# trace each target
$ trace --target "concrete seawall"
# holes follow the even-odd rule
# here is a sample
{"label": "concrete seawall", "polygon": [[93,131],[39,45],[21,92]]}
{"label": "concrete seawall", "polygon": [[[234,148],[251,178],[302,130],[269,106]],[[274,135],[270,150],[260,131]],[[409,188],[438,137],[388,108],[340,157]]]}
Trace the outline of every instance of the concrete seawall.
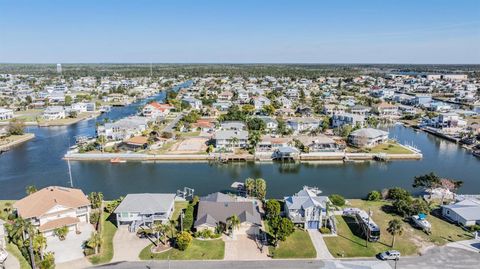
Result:
{"label": "concrete seawall", "polygon": [[35,136],[35,134],[31,133],[27,133],[22,136],[24,137],[18,138],[18,139],[6,144],[0,145],[0,151],[2,151],[10,149],[10,148],[18,145],[28,141],[34,138]]}
{"label": "concrete seawall", "polygon": [[[63,158],[67,160],[84,161],[109,161],[110,159],[119,158],[124,160],[137,161],[212,161],[216,160],[215,156],[203,154],[195,154],[175,155],[169,154],[155,155],[135,153],[68,153]],[[347,157],[346,159],[354,161],[357,160],[376,160],[380,155],[382,160],[418,160],[423,158],[422,153],[402,154],[381,154],[383,155],[368,153],[354,153],[330,152],[328,153],[313,153],[300,155],[298,159],[300,161],[343,161]],[[255,161],[255,157],[252,155],[229,155],[222,157],[226,159],[242,161]]]}

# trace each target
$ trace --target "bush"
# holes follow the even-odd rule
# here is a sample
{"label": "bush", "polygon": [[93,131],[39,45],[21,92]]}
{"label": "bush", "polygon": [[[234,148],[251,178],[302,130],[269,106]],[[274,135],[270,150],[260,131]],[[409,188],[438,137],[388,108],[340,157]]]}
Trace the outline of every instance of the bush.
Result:
{"label": "bush", "polygon": [[176,242],[178,249],[183,251],[186,250],[191,243],[193,239],[190,233],[183,231],[177,235]]}
{"label": "bush", "polygon": [[189,231],[192,229],[194,221],[194,206],[191,204],[189,204],[186,209],[185,212],[183,219],[183,230],[185,231]]}
{"label": "bush", "polygon": [[318,230],[323,234],[330,234],[331,232],[332,231],[328,228],[326,227],[322,227]]}
{"label": "bush", "polygon": [[382,197],[381,193],[379,191],[373,190],[375,191],[372,191],[368,194],[367,199],[369,201],[377,201],[381,199]]}
{"label": "bush", "polygon": [[214,233],[214,232],[208,229],[206,229],[198,231],[193,235],[198,238],[209,239],[213,239],[218,238],[222,235],[220,234]]}
{"label": "bush", "polygon": [[469,228],[471,232],[480,231],[480,225],[472,225],[474,226],[470,226]]}
{"label": "bush", "polygon": [[345,204],[345,198],[342,196],[337,194],[333,194],[329,196],[329,198],[333,205],[338,206],[344,206]]}
{"label": "bush", "polygon": [[84,255],[87,256],[93,255],[95,254],[95,250],[94,249],[89,247],[85,247],[84,250]]}
{"label": "bush", "polygon": [[394,200],[404,200],[411,196],[409,192],[406,190],[399,187],[394,187],[396,188],[389,189],[388,194],[388,198]]}

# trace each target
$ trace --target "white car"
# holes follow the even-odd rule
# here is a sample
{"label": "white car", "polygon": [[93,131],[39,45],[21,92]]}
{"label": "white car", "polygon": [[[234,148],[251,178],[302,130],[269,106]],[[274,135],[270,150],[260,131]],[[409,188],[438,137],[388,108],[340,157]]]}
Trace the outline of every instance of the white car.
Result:
{"label": "white car", "polygon": [[388,250],[390,251],[386,251],[379,254],[379,258],[382,260],[398,260],[400,257],[400,252],[395,250]]}
{"label": "white car", "polygon": [[4,263],[8,256],[8,252],[2,249],[0,249],[0,263]]}

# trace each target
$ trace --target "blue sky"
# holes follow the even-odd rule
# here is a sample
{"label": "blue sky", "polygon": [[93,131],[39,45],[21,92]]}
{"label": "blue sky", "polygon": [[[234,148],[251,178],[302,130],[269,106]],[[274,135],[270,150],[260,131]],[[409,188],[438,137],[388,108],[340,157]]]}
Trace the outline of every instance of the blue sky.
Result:
{"label": "blue sky", "polygon": [[86,0],[48,1],[0,0],[0,62],[47,63],[100,62],[239,63],[459,63],[480,64],[480,0],[415,0],[377,0],[296,1],[242,0],[177,0],[173,1],[121,0]]}

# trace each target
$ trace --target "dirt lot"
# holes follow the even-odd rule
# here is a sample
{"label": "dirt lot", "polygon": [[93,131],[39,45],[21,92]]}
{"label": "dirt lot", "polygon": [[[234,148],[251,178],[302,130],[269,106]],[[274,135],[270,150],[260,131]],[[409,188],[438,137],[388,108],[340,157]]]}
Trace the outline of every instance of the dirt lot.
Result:
{"label": "dirt lot", "polygon": [[171,149],[169,153],[181,154],[184,153],[192,153],[205,152],[207,147],[205,142],[209,141],[205,138],[197,137],[193,137],[191,138],[187,138],[175,144]]}

